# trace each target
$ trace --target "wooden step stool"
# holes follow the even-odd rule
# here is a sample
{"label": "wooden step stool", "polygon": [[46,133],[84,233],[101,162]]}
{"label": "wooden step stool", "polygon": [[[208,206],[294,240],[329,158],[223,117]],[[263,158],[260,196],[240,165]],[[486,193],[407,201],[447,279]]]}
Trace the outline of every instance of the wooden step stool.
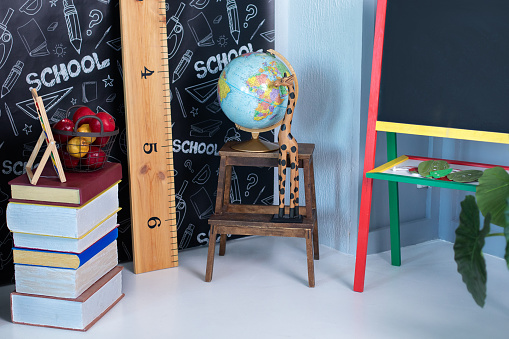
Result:
{"label": "wooden step stool", "polygon": [[[319,260],[318,234],[316,210],[316,198],[314,181],[313,158],[314,144],[299,144],[299,168],[303,168],[305,193],[305,206],[300,207],[299,212],[304,216],[302,223],[279,223],[271,222],[272,216],[278,213],[278,206],[235,204],[230,204],[230,193],[232,173],[232,166],[274,167],[278,167],[278,152],[255,153],[236,151],[231,148],[232,142],[228,142],[219,150],[220,160],[217,194],[215,210],[215,214],[210,217],[209,222],[211,227],[205,281],[209,283],[212,279],[215,249],[216,235],[220,234],[220,242],[219,255],[224,256],[227,234],[238,235],[249,235],[295,237],[306,238],[306,245],[309,287],[314,287],[315,283],[313,258]],[[288,205],[285,212],[288,213]]]}

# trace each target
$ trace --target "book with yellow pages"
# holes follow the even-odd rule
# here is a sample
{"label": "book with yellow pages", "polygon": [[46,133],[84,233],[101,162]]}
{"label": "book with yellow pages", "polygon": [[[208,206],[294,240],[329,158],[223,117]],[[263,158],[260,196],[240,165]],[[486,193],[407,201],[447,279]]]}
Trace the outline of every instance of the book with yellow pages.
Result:
{"label": "book with yellow pages", "polygon": [[37,249],[23,248],[13,247],[13,260],[14,264],[23,265],[33,265],[51,267],[67,268],[72,269],[77,269],[83,265],[115,240],[118,238],[118,230],[115,228],[82,252],[78,253],[52,251]]}
{"label": "book with yellow pages", "polygon": [[71,204],[77,206],[82,205],[121,180],[122,176],[121,164],[109,162],[100,170],[91,172],[66,172],[66,182],[62,183],[51,167],[50,161],[43,170],[41,176],[36,185],[32,185],[25,174],[18,177],[8,182],[11,188],[11,198],[21,200],[29,200],[33,202],[49,202]]}
{"label": "book with yellow pages", "polygon": [[76,269],[32,265],[16,264],[14,266],[16,292],[58,297],[61,298],[76,298],[105,274],[112,269],[118,264],[118,260],[117,241],[115,240],[102,250]]}

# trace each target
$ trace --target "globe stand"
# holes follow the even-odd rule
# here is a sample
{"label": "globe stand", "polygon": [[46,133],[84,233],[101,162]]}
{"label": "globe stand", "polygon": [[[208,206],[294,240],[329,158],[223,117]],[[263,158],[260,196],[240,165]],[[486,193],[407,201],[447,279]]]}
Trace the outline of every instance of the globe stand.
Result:
{"label": "globe stand", "polygon": [[267,152],[271,152],[275,151],[279,149],[279,144],[277,143],[259,139],[259,134],[263,132],[269,131],[281,125],[282,121],[281,122],[263,129],[250,129],[242,127],[237,124],[235,125],[239,129],[251,133],[252,139],[245,141],[238,142],[232,145],[231,148],[238,151],[247,152],[257,152],[262,153]]}

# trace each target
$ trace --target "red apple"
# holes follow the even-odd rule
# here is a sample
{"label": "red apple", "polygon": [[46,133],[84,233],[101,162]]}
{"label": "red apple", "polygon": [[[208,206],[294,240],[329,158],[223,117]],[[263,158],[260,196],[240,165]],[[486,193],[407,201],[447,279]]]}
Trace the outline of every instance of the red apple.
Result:
{"label": "red apple", "polygon": [[63,164],[64,168],[71,169],[72,169],[78,166],[79,162],[79,158],[73,157],[65,150],[61,148],[58,151],[61,161]]}
{"label": "red apple", "polygon": [[[65,118],[53,125],[53,129],[61,131],[67,131],[72,132],[74,129],[75,123],[69,119]],[[66,135],[56,134],[55,132],[54,137],[55,141],[62,144],[66,143],[69,140],[74,136],[70,135]]]}
{"label": "red apple", "polygon": [[[103,129],[104,127],[104,132],[111,132],[115,130],[115,121],[111,115],[105,112],[100,112],[95,115],[102,121]],[[91,131],[97,133],[101,132],[101,123],[98,119],[91,118],[89,122],[90,127]]]}
{"label": "red apple", "polygon": [[100,149],[100,147],[95,145],[91,145],[89,151],[84,158],[81,159],[81,165],[83,166],[87,169],[97,169],[103,166],[107,159],[106,155],[104,151]]}
{"label": "red apple", "polygon": [[[91,132],[97,133],[101,133],[101,121],[103,128],[103,132],[111,132],[115,130],[115,121],[111,115],[105,112],[100,112],[95,115],[99,120],[91,117],[89,124]],[[94,144],[104,146],[110,137],[99,137],[95,140]]]}
{"label": "red apple", "polygon": [[[75,125],[79,119],[85,116],[93,116],[97,115],[89,108],[84,106],[82,106],[75,111],[73,115],[73,121]],[[93,118],[85,118],[81,120],[80,119],[78,126],[80,126],[84,124],[89,124],[90,122]]]}

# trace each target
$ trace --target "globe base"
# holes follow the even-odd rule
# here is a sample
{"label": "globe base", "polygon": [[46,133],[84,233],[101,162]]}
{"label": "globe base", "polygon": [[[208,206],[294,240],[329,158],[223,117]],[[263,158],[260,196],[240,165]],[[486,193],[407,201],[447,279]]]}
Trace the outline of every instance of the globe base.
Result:
{"label": "globe base", "polygon": [[271,152],[275,151],[279,149],[279,145],[276,143],[270,142],[256,138],[247,141],[243,141],[232,145],[231,148],[238,151],[247,152],[260,152],[258,153],[267,152]]}

